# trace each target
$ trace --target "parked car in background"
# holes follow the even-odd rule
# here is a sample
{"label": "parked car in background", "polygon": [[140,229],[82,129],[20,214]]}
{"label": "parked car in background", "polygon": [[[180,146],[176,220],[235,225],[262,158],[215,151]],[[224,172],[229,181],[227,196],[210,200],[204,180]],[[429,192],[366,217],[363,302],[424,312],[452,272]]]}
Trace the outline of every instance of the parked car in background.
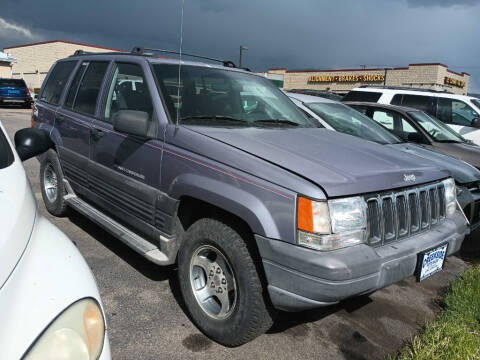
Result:
{"label": "parked car in background", "polygon": [[16,79],[0,78],[0,105],[18,105],[26,108],[30,108],[33,101],[29,90],[26,85],[25,81],[22,79]]}
{"label": "parked car in background", "polygon": [[308,95],[321,97],[326,98],[331,100],[340,101],[342,100],[343,96],[340,95],[329,91],[318,90],[310,89],[290,89],[292,90],[287,90],[288,92]]}
{"label": "parked car in background", "polygon": [[[457,210],[455,184],[448,171],[427,160],[365,140],[322,129],[312,122],[268,79],[232,66],[230,61],[223,62],[223,66],[182,60],[161,58],[151,49],[136,48],[130,53],[77,53],[54,64],[46,79],[33,112],[33,125],[50,133],[54,145],[41,159],[40,175],[43,199],[48,212],[61,216],[69,206],[94,221],[149,260],[160,265],[177,264],[180,287],[188,313],[201,331],[222,345],[235,346],[245,343],[266,331],[272,325],[277,309],[296,311],[334,304],[348,297],[371,292],[415,274],[421,280],[441,270],[445,256],[459,251],[467,228],[463,215]],[[119,84],[127,77],[136,79],[135,88]],[[54,188],[44,179],[57,178]]]}
{"label": "parked car in background", "polygon": [[[417,136],[406,136],[402,133],[395,132],[391,133],[375,121],[363,114],[373,115],[370,110],[365,111],[367,105],[379,112],[373,114],[374,118],[388,128],[392,125],[388,122],[388,118],[396,124],[404,124],[402,129],[414,132],[415,126],[407,120],[406,110],[395,106],[370,103],[360,103],[352,102],[340,103],[304,95],[287,93],[287,95],[307,114],[319,122],[321,126],[372,141],[431,160],[439,165],[445,166],[451,173],[455,180],[458,190],[458,200],[470,224],[470,230],[475,230],[480,224],[480,171],[473,166],[453,156],[437,151],[435,147],[425,147],[417,144],[411,139],[417,139]],[[448,137],[452,130],[441,124],[440,129],[447,128],[447,132],[444,136]],[[420,113],[429,116],[418,110],[410,109],[410,111]],[[351,105],[353,109],[345,104]],[[476,149],[476,146],[470,146]]]}
{"label": "parked car in background", "polygon": [[354,88],[344,97],[343,101],[351,101],[374,102],[385,104],[399,105],[418,109],[427,112],[446,124],[465,138],[472,140],[475,144],[480,145],[480,100],[474,97],[443,92],[421,89],[387,87],[383,88],[370,87]]}
{"label": "parked car in background", "polygon": [[411,108],[390,105],[355,102],[344,102],[348,105],[361,112],[379,123],[392,133],[406,141],[416,143],[427,148],[445,153],[470,164],[480,170],[480,147],[474,144],[437,119],[423,111]]}
{"label": "parked car in background", "polygon": [[[1,315],[0,338],[1,358],[6,360],[21,359],[110,359],[110,351],[104,316],[100,296],[90,269],[76,247],[63,233],[40,214],[21,161],[33,157],[46,150],[52,145],[49,135],[42,130],[29,128],[20,130],[15,134],[16,152],[10,142],[0,121],[0,226],[2,233],[0,240],[0,306],[3,310]],[[57,179],[50,177],[46,180],[52,187]]]}

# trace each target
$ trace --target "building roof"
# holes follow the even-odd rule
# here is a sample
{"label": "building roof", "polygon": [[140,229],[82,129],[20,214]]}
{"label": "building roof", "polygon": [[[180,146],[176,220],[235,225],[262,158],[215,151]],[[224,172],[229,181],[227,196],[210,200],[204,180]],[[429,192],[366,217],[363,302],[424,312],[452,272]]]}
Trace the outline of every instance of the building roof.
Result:
{"label": "building roof", "polygon": [[33,43],[29,43],[25,44],[6,47],[3,49],[5,50],[24,47],[39,45],[53,43],[57,42],[71,44],[83,46],[86,46],[101,49],[108,50],[120,52],[124,52],[124,50],[106,47],[95,45],[85,43],[68,41],[64,40],[51,40],[49,41],[37,42]]}
{"label": "building roof", "polygon": [[17,61],[17,60],[8,54],[4,53],[5,52],[0,52],[0,62],[2,62],[13,63]]}
{"label": "building roof", "polygon": [[[286,70],[287,73],[294,73],[317,72],[340,72],[344,71],[348,72],[357,71],[384,71],[386,68],[365,68],[343,69],[310,69],[290,70],[283,68],[271,68],[266,71],[277,70]],[[388,70],[408,70],[412,66],[441,66],[446,68],[448,72],[461,76],[465,75],[470,76],[470,74],[465,72],[459,73],[453,71],[449,69],[447,65],[440,63],[412,63],[407,67],[400,67],[388,68]]]}

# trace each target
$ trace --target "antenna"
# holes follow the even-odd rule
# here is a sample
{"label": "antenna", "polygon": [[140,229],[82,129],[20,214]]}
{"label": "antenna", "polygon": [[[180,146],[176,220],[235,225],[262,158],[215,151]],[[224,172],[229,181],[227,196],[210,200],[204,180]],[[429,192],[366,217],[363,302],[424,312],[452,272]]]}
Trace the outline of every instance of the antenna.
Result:
{"label": "antenna", "polygon": [[176,124],[176,128],[178,128],[179,124],[180,96],[180,92],[181,72],[182,58],[183,36],[183,30],[184,8],[184,0],[182,0],[181,13],[181,19],[180,36],[179,57],[178,79],[177,94]]}

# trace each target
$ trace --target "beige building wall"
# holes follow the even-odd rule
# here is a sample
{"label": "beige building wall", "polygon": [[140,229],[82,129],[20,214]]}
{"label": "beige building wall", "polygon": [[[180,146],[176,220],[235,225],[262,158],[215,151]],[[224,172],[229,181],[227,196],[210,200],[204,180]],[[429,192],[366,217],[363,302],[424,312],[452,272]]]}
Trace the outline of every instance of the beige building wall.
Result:
{"label": "beige building wall", "polygon": [[87,52],[100,52],[119,51],[119,50],[100,47],[92,45],[56,40],[42,43],[29,44],[21,46],[17,46],[4,49],[4,52],[11,54],[18,61],[13,66],[13,78],[22,78],[26,81],[27,85],[31,89],[40,88],[42,83],[46,76],[51,66],[58,60],[70,56],[77,50],[83,50]]}
{"label": "beige building wall", "polygon": [[411,64],[407,67],[403,68],[386,69],[356,69],[334,70],[308,70],[290,71],[286,69],[269,69],[268,74],[283,74],[284,78],[284,89],[304,89],[327,90],[339,93],[345,93],[353,88],[366,85],[393,86],[412,87],[439,90],[444,90],[459,94],[466,94],[468,90],[468,86],[470,75],[466,73],[457,73],[450,70],[445,65],[438,63],[430,64]]}
{"label": "beige building wall", "polygon": [[6,62],[0,62],[0,78],[11,78],[11,70],[10,63]]}

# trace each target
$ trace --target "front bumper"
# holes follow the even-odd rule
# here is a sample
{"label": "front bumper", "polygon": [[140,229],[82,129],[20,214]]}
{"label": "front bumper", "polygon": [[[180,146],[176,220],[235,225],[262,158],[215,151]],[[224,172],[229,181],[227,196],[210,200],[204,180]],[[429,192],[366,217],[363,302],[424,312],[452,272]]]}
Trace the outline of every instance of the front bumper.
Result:
{"label": "front bumper", "polygon": [[1,96],[0,99],[0,104],[3,105],[24,105],[31,104],[33,101],[31,97],[7,97]]}
{"label": "front bumper", "polygon": [[365,244],[327,252],[318,251],[276,240],[266,238],[256,235],[256,241],[259,249],[267,279],[269,295],[274,306],[279,309],[287,311],[299,311],[332,304],[353,296],[369,293],[414,275],[417,265],[418,253],[447,242],[448,246],[447,255],[451,255],[459,250],[462,244],[467,228],[463,215],[458,210],[453,218],[445,220],[442,224],[430,230],[400,241],[376,248],[371,247]]}

